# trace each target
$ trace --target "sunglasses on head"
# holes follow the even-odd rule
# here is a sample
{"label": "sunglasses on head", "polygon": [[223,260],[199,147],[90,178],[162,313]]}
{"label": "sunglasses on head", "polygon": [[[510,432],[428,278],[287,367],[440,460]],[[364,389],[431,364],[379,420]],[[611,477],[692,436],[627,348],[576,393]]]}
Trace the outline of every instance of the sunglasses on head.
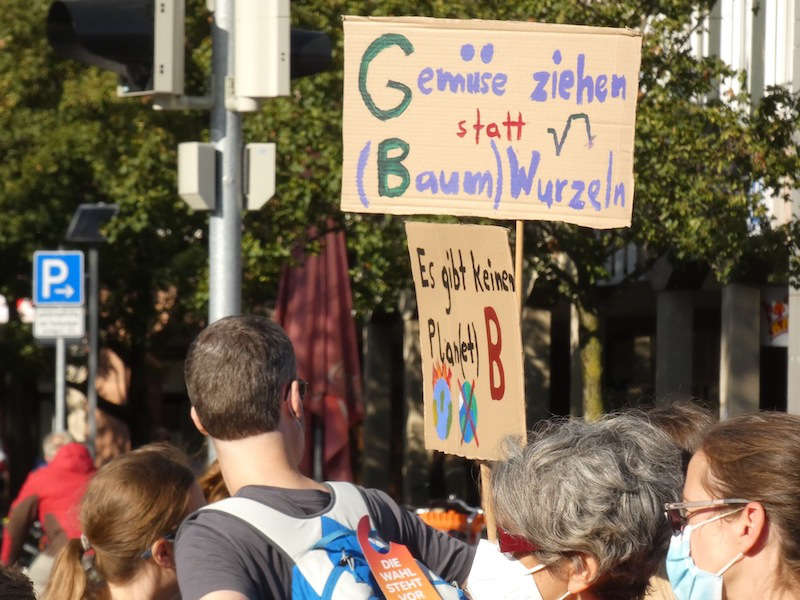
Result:
{"label": "sunglasses on head", "polygon": [[497,535],[500,551],[504,553],[524,553],[528,554],[539,550],[539,547],[529,542],[523,537],[511,534],[503,528],[497,527]]}
{"label": "sunglasses on head", "polygon": [[664,504],[666,515],[672,529],[673,533],[681,533],[688,523],[688,519],[692,512],[707,508],[714,508],[732,505],[748,504],[750,501],[743,499],[716,499],[700,501],[671,503]]}

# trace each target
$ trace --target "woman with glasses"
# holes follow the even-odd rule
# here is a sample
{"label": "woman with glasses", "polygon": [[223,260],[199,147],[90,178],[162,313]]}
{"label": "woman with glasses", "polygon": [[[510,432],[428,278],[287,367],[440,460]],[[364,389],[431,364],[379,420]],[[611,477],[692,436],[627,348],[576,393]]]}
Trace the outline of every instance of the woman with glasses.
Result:
{"label": "woman with glasses", "polygon": [[174,534],[184,517],[205,504],[205,500],[183,453],[166,444],[152,444],[120,456],[103,466],[89,483],[80,509],[81,538],[70,540],[58,555],[45,596],[46,600],[125,599],[157,600],[179,598],[173,551]]}
{"label": "woman with glasses", "polygon": [[674,592],[679,600],[734,600],[800,598],[800,417],[779,413],[761,413],[733,418],[715,425],[707,432],[699,448],[690,461],[683,493],[683,502],[666,504],[665,508],[674,532],[667,558],[667,572]]}
{"label": "woman with glasses", "polygon": [[669,526],[663,514],[653,514],[653,509],[678,498],[682,481],[679,451],[665,434],[636,414],[620,414],[591,423],[576,419],[547,421],[532,431],[524,448],[512,448],[510,457],[494,466],[492,477],[492,492],[501,550],[525,565],[526,569],[520,576],[528,578],[530,592],[527,597],[545,600],[637,600],[643,598],[650,578],[664,559],[670,535]]}

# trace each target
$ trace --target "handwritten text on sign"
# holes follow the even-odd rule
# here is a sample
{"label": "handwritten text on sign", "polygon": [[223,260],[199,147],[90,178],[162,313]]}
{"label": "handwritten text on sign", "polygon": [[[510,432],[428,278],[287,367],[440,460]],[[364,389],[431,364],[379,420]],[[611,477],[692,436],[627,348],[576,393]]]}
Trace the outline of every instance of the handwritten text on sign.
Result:
{"label": "handwritten text on sign", "polygon": [[470,215],[498,218],[560,220],[601,228],[630,225],[633,200],[633,147],[641,37],[627,30],[511,22],[445,20],[412,18],[345,18],[344,144],[342,210],[363,212]]}
{"label": "handwritten text on sign", "polygon": [[524,435],[525,425],[522,354],[519,314],[516,302],[515,281],[506,231],[500,227],[419,223],[408,222],[406,230],[419,314],[423,380],[426,447],[472,458],[495,459],[500,457],[500,442],[508,435]]}

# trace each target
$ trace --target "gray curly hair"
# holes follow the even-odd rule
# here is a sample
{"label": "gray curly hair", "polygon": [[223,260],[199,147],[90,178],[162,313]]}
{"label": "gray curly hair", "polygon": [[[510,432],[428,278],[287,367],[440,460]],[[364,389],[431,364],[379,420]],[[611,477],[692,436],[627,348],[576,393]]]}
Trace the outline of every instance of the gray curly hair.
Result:
{"label": "gray curly hair", "polygon": [[523,537],[538,546],[537,558],[547,565],[583,552],[598,560],[599,581],[591,590],[604,600],[637,599],[644,596],[650,578],[664,559],[671,532],[663,512],[663,503],[677,501],[682,485],[680,452],[667,436],[639,415],[627,413],[607,416],[600,421],[588,422],[578,419],[555,419],[542,422],[529,435],[528,444],[522,448],[510,441],[507,445],[508,459],[496,464],[492,474],[492,492],[497,524],[513,534]]}

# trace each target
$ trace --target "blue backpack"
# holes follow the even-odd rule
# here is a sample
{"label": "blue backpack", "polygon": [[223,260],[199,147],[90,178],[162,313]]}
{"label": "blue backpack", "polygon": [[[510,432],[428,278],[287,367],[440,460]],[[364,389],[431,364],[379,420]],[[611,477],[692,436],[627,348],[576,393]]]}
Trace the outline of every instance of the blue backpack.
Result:
{"label": "blue backpack", "polygon": [[[341,482],[328,482],[334,496],[331,508],[324,514],[306,518],[291,517],[254,500],[238,497],[227,498],[204,508],[228,513],[246,522],[279,547],[294,561],[291,586],[293,600],[384,600],[384,596],[372,573],[360,547],[356,534],[357,525],[362,516],[369,514],[366,504],[357,487],[352,484]],[[443,600],[462,600],[466,598],[461,590],[443,580],[418,561],[422,571],[429,579]],[[370,541],[379,552],[389,547],[375,535],[374,525],[370,516]]]}

